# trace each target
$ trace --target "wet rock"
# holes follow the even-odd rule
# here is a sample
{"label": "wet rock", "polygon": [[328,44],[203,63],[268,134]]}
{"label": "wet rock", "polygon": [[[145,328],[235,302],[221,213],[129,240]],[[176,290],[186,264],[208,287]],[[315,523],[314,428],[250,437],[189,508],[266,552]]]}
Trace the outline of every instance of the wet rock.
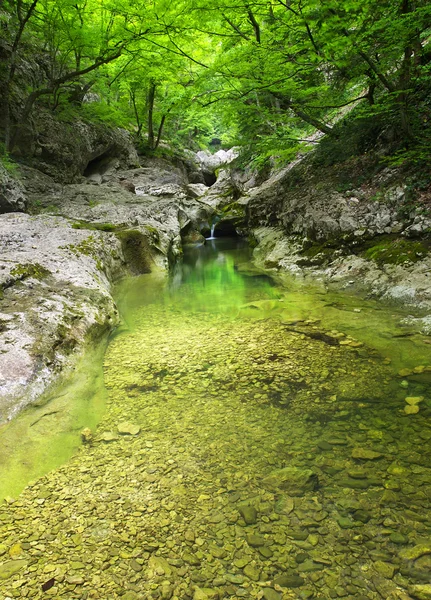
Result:
{"label": "wet rock", "polygon": [[89,427],[85,428],[80,432],[82,442],[88,444],[92,443],[93,439],[93,433]]}
{"label": "wet rock", "polygon": [[404,410],[405,414],[409,415],[413,415],[418,413],[420,409],[418,405],[414,404],[415,405],[406,405],[404,408]]}
{"label": "wet rock", "polygon": [[282,596],[272,588],[263,588],[262,591],[264,600],[281,600]]}
{"label": "wet rock", "polygon": [[162,557],[152,555],[149,560],[148,564],[148,568],[150,573],[150,577],[156,575],[164,575],[168,577],[172,574],[172,568],[167,561],[167,560]]}
{"label": "wet rock", "polygon": [[233,584],[241,585],[244,581],[244,577],[241,575],[240,575],[228,573],[225,575],[225,579],[229,582]]}
{"label": "wet rock", "polygon": [[243,571],[246,576],[253,581],[259,581],[260,575],[261,570],[254,565],[250,564],[243,569]]}
{"label": "wet rock", "polygon": [[388,579],[392,579],[393,578],[396,571],[396,567],[393,565],[389,563],[381,561],[376,561],[373,566],[378,573],[384,577]]}
{"label": "wet rock", "polygon": [[298,571],[301,573],[310,573],[323,570],[325,567],[323,564],[314,562],[314,561],[310,559],[311,560],[307,560],[302,563],[298,565]]}
{"label": "wet rock", "polygon": [[107,443],[118,440],[118,435],[115,433],[111,431],[105,431],[100,434],[100,440]]}
{"label": "wet rock", "polygon": [[281,587],[290,588],[297,588],[302,586],[306,582],[303,578],[298,575],[292,575],[284,574],[277,576],[274,580],[274,584]]}
{"label": "wet rock", "polygon": [[220,596],[218,590],[214,590],[210,588],[202,588],[196,587],[193,597],[193,600],[218,600]]}
{"label": "wet rock", "polygon": [[416,405],[424,401],[424,396],[409,396],[405,398],[405,402],[409,405]]}
{"label": "wet rock", "polygon": [[324,451],[327,451],[332,449],[332,445],[326,441],[324,440],[320,440],[317,444],[318,448]]}
{"label": "wet rock", "polygon": [[305,492],[317,489],[318,485],[318,475],[310,469],[302,469],[295,467],[287,467],[285,468],[274,471],[263,479],[263,484],[270,489],[278,489],[287,491],[292,496],[302,496]]}
{"label": "wet rock", "polygon": [[398,545],[403,545],[408,543],[408,539],[403,535],[401,533],[395,532],[389,536],[389,540],[393,543],[397,544]]}
{"label": "wet rock", "polygon": [[122,422],[118,424],[117,428],[118,432],[122,435],[129,435],[134,436],[138,435],[141,429],[137,424],[135,424],[128,422]]}
{"label": "wet rock", "polygon": [[343,479],[339,481],[339,486],[354,489],[366,489],[371,486],[370,485],[370,481],[368,479],[364,479],[360,478],[362,479]]}
{"label": "wet rock", "polygon": [[427,544],[419,544],[411,548],[407,548],[400,551],[399,555],[401,559],[406,560],[415,560],[424,555],[431,554],[431,543]]}
{"label": "wet rock", "polygon": [[418,585],[414,585],[409,588],[409,592],[415,599],[420,600],[431,600],[431,584],[420,584]]}
{"label": "wet rock", "polygon": [[201,564],[201,562],[199,558],[195,555],[189,552],[184,552],[182,556],[183,560],[187,563],[193,566],[197,566]]}
{"label": "wet rock", "polygon": [[76,575],[69,575],[71,576],[67,576],[66,579],[67,583],[68,583],[72,585],[80,585],[84,584],[85,580],[82,576]]}
{"label": "wet rock", "polygon": [[353,449],[351,454],[352,458],[362,460],[375,460],[380,458],[383,456],[382,453],[374,451],[370,449],[362,448],[358,447]]}
{"label": "wet rock", "polygon": [[27,560],[12,560],[4,563],[0,565],[0,579],[7,579],[21,570],[27,566]]}
{"label": "wet rock", "polygon": [[251,534],[246,536],[246,540],[248,544],[252,547],[263,547],[265,543],[265,539],[261,536],[255,534]]}
{"label": "wet rock", "polygon": [[238,510],[247,525],[254,524],[256,523],[257,519],[257,511],[253,506],[249,506],[245,505],[244,506],[240,506]]}

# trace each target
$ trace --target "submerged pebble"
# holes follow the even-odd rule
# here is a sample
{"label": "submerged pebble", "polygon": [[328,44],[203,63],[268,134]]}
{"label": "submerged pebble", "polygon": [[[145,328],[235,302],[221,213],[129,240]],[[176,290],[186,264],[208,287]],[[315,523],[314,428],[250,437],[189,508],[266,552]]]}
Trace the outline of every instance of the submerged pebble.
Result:
{"label": "submerged pebble", "polygon": [[[213,296],[184,297],[188,310],[182,310],[181,299],[137,305],[131,311],[132,329],[113,338],[105,357],[104,372],[108,395],[107,409],[91,444],[83,445],[73,460],[28,486],[17,500],[0,506],[0,591],[8,598],[42,598],[42,585],[53,582],[45,596],[72,599],[96,598],[200,600],[234,597],[273,600],[340,597],[377,600],[413,590],[417,597],[427,597],[428,587],[431,523],[428,512],[431,487],[428,410],[425,399],[417,418],[409,419],[401,409],[406,394],[391,366],[354,342],[343,345],[334,342],[344,336],[326,331],[316,319],[268,318],[282,303],[256,291],[243,291],[235,311],[219,313],[206,310]],[[212,294],[227,299],[219,278]],[[411,397],[428,396],[412,385]],[[406,407],[417,408],[419,403],[405,403]]]}

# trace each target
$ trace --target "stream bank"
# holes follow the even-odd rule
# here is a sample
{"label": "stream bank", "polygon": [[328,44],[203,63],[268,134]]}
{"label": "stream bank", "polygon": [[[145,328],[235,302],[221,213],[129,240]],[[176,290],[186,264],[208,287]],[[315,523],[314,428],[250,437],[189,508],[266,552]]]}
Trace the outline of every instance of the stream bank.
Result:
{"label": "stream bank", "polygon": [[335,144],[346,148],[337,148],[338,159],[331,159],[331,154],[325,146],[335,142],[323,140],[315,151],[301,157],[284,167],[260,172],[237,166],[235,162],[220,171],[217,182],[200,198],[216,209],[222,218],[215,232],[238,230],[255,248],[255,260],[262,268],[310,282],[319,281],[330,288],[359,294],[363,297],[380,299],[389,306],[410,307],[412,321],[426,335],[431,334],[431,191],[428,171],[386,166],[381,148],[359,156],[348,156],[349,142],[341,137]]}

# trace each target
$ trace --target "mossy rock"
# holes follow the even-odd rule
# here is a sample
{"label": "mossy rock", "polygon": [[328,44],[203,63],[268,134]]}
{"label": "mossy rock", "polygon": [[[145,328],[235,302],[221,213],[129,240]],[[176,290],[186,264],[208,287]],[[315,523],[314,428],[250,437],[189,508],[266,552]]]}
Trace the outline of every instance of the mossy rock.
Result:
{"label": "mossy rock", "polygon": [[82,230],[82,229],[87,230],[94,230],[108,232],[114,232],[118,230],[118,226],[111,223],[93,223],[82,221],[72,223],[72,228]]}
{"label": "mossy rock", "polygon": [[375,262],[379,265],[388,264],[399,265],[409,262],[414,263],[424,258],[429,253],[429,243],[409,240],[398,238],[399,239],[381,241],[381,242],[368,248],[364,253],[364,257]]}
{"label": "mossy rock", "polygon": [[40,280],[49,275],[50,275],[50,271],[41,265],[37,263],[25,263],[23,264],[19,264],[12,268],[10,273],[13,277],[17,279],[22,280],[29,278],[39,279]]}

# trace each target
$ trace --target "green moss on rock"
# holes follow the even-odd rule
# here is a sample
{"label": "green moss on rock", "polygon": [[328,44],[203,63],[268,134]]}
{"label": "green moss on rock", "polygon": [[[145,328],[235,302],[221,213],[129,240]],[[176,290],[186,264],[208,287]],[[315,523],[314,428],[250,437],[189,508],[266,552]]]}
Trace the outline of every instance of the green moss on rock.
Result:
{"label": "green moss on rock", "polygon": [[81,230],[83,229],[88,230],[92,230],[108,232],[114,232],[118,230],[118,226],[111,223],[93,223],[82,221],[72,223],[72,228]]}
{"label": "green moss on rock", "polygon": [[41,265],[37,263],[25,263],[16,265],[10,272],[13,277],[17,279],[22,280],[29,278],[42,279],[50,274],[50,271]]}
{"label": "green moss on rock", "polygon": [[364,253],[364,257],[375,262],[380,265],[385,264],[390,264],[399,265],[408,262],[416,262],[424,258],[427,254],[429,250],[429,245],[423,242],[409,240],[398,238],[399,239],[381,241],[377,244],[370,247]]}

